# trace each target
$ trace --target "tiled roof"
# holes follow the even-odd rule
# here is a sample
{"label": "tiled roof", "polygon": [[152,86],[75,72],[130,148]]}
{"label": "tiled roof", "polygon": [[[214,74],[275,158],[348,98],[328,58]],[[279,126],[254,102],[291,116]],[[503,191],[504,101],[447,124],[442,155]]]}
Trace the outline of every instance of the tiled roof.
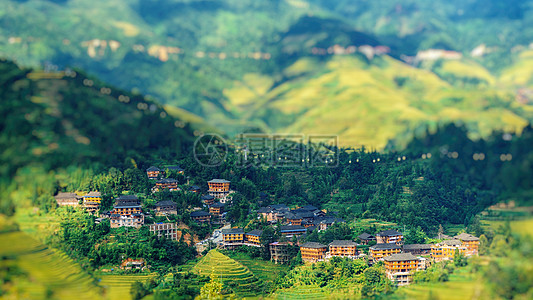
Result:
{"label": "tiled roof", "polygon": [[375,239],[375,237],[367,233],[363,233],[357,237],[360,239],[363,240],[371,239]]}
{"label": "tiled roof", "polygon": [[214,196],[210,195],[202,195],[201,198],[203,200],[209,200],[214,199]]}
{"label": "tiled roof", "polygon": [[418,260],[418,258],[414,256],[410,253],[400,253],[398,254],[393,254],[389,256],[384,257],[384,260],[387,261],[405,261]]}
{"label": "tiled roof", "polygon": [[350,240],[335,240],[328,245],[330,246],[349,246],[351,247],[356,246],[356,243]]}
{"label": "tiled roof", "polygon": [[261,236],[263,232],[263,230],[259,230],[255,229],[257,230],[253,230],[245,234],[250,235],[257,236]]}
{"label": "tiled roof", "polygon": [[470,234],[466,233],[462,233],[454,237],[454,239],[458,239],[464,241],[479,241],[479,238],[476,237]]}
{"label": "tiled roof", "polygon": [[57,199],[63,199],[76,198],[78,197],[77,194],[73,193],[67,193],[62,192],[58,193],[55,197]]}
{"label": "tiled roof", "polygon": [[381,243],[370,247],[371,250],[382,250],[397,249],[401,249],[401,246],[391,243]]}
{"label": "tiled roof", "polygon": [[92,191],[87,194],[82,197],[101,197],[101,193],[98,191]]}
{"label": "tiled roof", "polygon": [[221,232],[223,234],[244,234],[244,230],[241,228],[231,228],[229,229],[222,229]]}
{"label": "tiled roof", "polygon": [[190,216],[193,217],[200,217],[210,215],[209,213],[201,210],[199,211],[195,211],[191,212]]}
{"label": "tiled roof", "polygon": [[280,229],[281,232],[294,231],[305,231],[306,229],[305,227],[298,225],[287,225],[285,226],[281,226]]}
{"label": "tiled roof", "polygon": [[213,204],[212,203],[211,207],[215,207],[215,208],[219,207],[223,207],[226,205],[223,203],[218,202]]}
{"label": "tiled roof", "polygon": [[314,248],[316,249],[320,248],[324,248],[328,247],[324,245],[316,242],[308,242],[299,246],[302,248]]}
{"label": "tiled roof", "polygon": [[207,182],[211,183],[230,183],[230,181],[223,179],[213,179]]}
{"label": "tiled roof", "polygon": [[154,166],[149,167],[146,171],[149,172],[157,171],[161,171],[160,169]]}
{"label": "tiled roof", "polygon": [[405,244],[407,245],[403,245],[403,249],[406,250],[430,250],[432,245],[430,244]]}
{"label": "tiled roof", "polygon": [[395,230],[386,230],[384,231],[383,231],[377,234],[379,236],[396,236],[401,235],[403,234]]}
{"label": "tiled roof", "polygon": [[156,207],[163,206],[176,206],[178,205],[174,202],[170,200],[162,200],[164,201],[160,201],[155,204]]}

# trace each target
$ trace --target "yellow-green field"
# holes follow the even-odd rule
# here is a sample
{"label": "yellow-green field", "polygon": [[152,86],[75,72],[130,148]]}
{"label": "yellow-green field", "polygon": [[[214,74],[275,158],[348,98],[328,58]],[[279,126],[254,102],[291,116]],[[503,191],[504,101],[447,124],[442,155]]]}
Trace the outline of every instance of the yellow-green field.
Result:
{"label": "yellow-green field", "polygon": [[143,282],[143,283],[151,277],[151,275],[103,275],[99,276],[100,280],[99,285],[105,288],[105,297],[110,300],[126,300],[131,299],[130,290],[132,284],[137,281]]}
{"label": "yellow-green field", "polygon": [[[533,219],[528,219],[524,220],[515,220],[510,222],[511,230],[513,232],[523,235],[527,235],[531,237],[533,237]],[[481,220],[482,224],[488,228],[493,230],[497,230],[500,227],[505,225],[505,221],[495,221]]]}
{"label": "yellow-green field", "polygon": [[219,278],[226,286],[230,286],[233,291],[240,297],[253,298],[257,296],[257,292],[252,291],[261,289],[262,283],[247,267],[233,259],[232,259],[216,250],[211,250],[208,254],[199,261],[192,269],[192,271],[202,275],[209,276],[213,274]]}
{"label": "yellow-green field", "polygon": [[485,287],[479,278],[469,273],[465,269],[461,269],[452,274],[447,282],[431,283],[421,283],[399,288],[396,295],[410,299],[440,299],[461,300],[484,299],[488,299],[484,292]]}
{"label": "yellow-green field", "polygon": [[0,256],[7,258],[0,262],[5,267],[18,267],[24,274],[15,278],[13,284],[7,283],[1,288],[7,291],[5,299],[44,299],[48,298],[59,299],[102,299],[103,289],[97,286],[92,278],[82,270],[80,266],[69,258],[64,253],[49,248],[22,232],[17,231],[0,234]]}

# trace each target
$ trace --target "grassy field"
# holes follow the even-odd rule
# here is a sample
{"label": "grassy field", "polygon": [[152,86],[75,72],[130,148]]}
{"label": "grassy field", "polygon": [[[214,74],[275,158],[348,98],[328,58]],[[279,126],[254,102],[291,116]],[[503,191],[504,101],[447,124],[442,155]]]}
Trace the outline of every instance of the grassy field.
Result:
{"label": "grassy field", "polygon": [[257,259],[252,259],[248,256],[244,254],[240,253],[236,253],[235,255],[231,255],[233,259],[247,267],[251,272],[261,280],[265,282],[274,282],[281,272],[288,271],[289,267],[286,265],[276,264],[269,261],[265,261]]}
{"label": "grassy field", "polygon": [[399,288],[396,294],[398,296],[407,299],[449,299],[460,300],[483,299],[487,299],[483,291],[485,288],[480,279],[469,273],[467,269],[460,269],[450,276],[449,281],[445,282],[413,284],[409,286]]}
{"label": "grassy field", "polygon": [[93,278],[83,271],[81,267],[61,252],[49,248],[19,230],[0,234],[0,255],[3,259],[1,269],[18,268],[22,274],[13,278],[13,284],[8,283],[1,287],[8,293],[2,297],[8,299],[45,299],[49,298],[58,299],[102,299],[103,289],[97,286]]}
{"label": "grassy field", "polygon": [[327,296],[322,290],[319,286],[299,286],[288,289],[285,289],[277,291],[272,298],[282,300],[280,299],[286,300],[284,299],[290,300],[295,299],[293,300],[300,299],[327,299]]}
{"label": "grassy field", "polygon": [[131,286],[134,282],[139,281],[143,282],[149,279],[152,275],[103,275],[98,277],[100,278],[99,285],[105,288],[105,295],[107,299],[112,300],[126,300],[131,299],[130,290]]}
{"label": "grassy field", "polygon": [[[510,224],[512,233],[513,232],[523,235],[527,235],[531,237],[533,237],[533,219],[527,219],[525,220],[519,220],[511,221]],[[505,221],[495,221],[483,220],[481,221],[484,227],[488,229],[496,230],[500,227],[505,225]]]}
{"label": "grassy field", "polygon": [[250,298],[254,298],[258,296],[263,284],[247,267],[233,259],[232,259],[216,250],[211,250],[208,254],[197,263],[192,269],[192,271],[202,275],[210,276],[212,274],[216,275],[223,282],[226,287],[230,287],[238,297]]}

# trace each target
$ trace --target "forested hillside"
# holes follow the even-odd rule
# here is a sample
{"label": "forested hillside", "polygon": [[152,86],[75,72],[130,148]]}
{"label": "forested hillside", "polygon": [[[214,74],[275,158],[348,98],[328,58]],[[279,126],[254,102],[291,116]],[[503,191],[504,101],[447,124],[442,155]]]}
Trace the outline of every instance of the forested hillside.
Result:
{"label": "forested hillside", "polygon": [[193,129],[201,130],[202,124],[190,124],[172,117],[158,104],[138,94],[128,93],[105,84],[76,71],[54,72],[21,68],[12,62],[2,60],[0,64],[1,103],[0,114],[4,117],[0,118],[0,182],[3,207],[11,205],[9,200],[14,196],[10,192],[14,185],[33,186],[37,189],[47,189],[37,183],[41,179],[54,183],[54,174],[45,175],[47,172],[72,166],[95,169],[113,166],[123,168],[136,165],[140,157],[158,156],[179,157],[190,151],[194,136]]}
{"label": "forested hillside", "polygon": [[[197,0],[143,1],[24,1],[1,0],[0,13],[0,56],[16,59],[23,66],[47,64],[51,68],[78,67],[120,88],[139,92],[182,109],[172,111],[182,118],[199,119],[185,112],[191,112],[230,134],[238,133],[244,130],[322,132],[341,135],[346,145],[366,145],[382,149],[390,138],[418,129],[448,122],[466,123],[473,137],[488,136],[493,129],[519,132],[531,119],[531,89],[533,77],[530,45],[533,41],[531,1],[470,1],[466,3],[459,1],[350,1],[292,0],[258,1],[238,0],[210,1]],[[382,127],[372,128],[381,113],[392,116]],[[429,49],[438,49],[442,52],[422,52]],[[390,92],[399,88],[403,93]]]}

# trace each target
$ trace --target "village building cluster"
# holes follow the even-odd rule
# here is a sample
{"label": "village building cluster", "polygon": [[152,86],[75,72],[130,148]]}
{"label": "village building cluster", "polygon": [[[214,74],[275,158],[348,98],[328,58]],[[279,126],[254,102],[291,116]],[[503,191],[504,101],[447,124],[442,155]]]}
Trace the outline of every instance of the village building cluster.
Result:
{"label": "village building cluster", "polygon": [[[374,235],[363,233],[357,237],[357,243],[352,240],[335,240],[326,245],[315,242],[300,242],[304,236],[314,231],[324,231],[334,224],[345,222],[334,213],[309,205],[291,209],[283,204],[275,204],[261,207],[255,211],[256,217],[268,225],[274,225],[284,240],[267,243],[262,241],[263,230],[257,229],[247,231],[242,228],[230,228],[225,219],[226,214],[232,204],[232,191],[230,187],[231,182],[224,179],[213,179],[207,182],[208,192],[200,196],[203,207],[194,208],[190,213],[191,220],[199,223],[226,224],[219,232],[220,237],[215,246],[225,249],[232,250],[242,246],[259,247],[268,247],[273,263],[287,264],[294,255],[289,249],[296,247],[300,252],[302,261],[306,263],[314,263],[328,260],[334,257],[342,257],[352,259],[366,258],[371,263],[383,261],[387,277],[398,285],[410,284],[414,271],[425,269],[431,262],[451,260],[458,254],[468,257],[478,254],[479,238],[466,233],[462,233],[454,237],[439,235],[440,242],[433,244],[404,244],[404,237],[401,232],[394,230],[384,230]],[[96,190],[86,193],[60,193],[55,196],[58,205],[84,208],[89,213],[99,216],[95,221],[100,222],[105,218],[109,219],[111,228],[126,227],[140,228],[145,225],[145,216],[150,214],[144,210],[141,201],[136,195],[121,195],[116,198],[113,207],[110,211],[100,213],[100,206],[102,202],[102,194]],[[181,174],[185,171],[177,166],[168,167],[164,170],[153,166],[146,170],[146,174],[149,179],[155,181],[152,190],[153,194],[164,190],[173,191],[180,190],[177,179],[163,178],[168,170]],[[147,224],[151,233],[159,237],[177,241],[181,236],[181,231],[176,222]],[[170,200],[156,202],[151,212],[157,217],[167,217],[178,214],[177,204]],[[145,268],[144,261],[125,260],[122,268]],[[191,185],[186,192],[201,193],[200,187]],[[361,252],[361,248],[369,250]]]}

